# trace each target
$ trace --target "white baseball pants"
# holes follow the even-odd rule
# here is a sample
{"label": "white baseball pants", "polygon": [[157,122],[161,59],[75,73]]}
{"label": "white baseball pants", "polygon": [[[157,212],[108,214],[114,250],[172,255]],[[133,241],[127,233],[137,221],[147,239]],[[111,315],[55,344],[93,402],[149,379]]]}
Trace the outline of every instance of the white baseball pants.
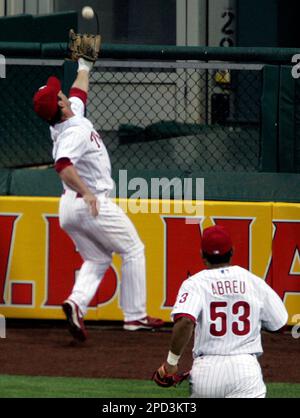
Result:
{"label": "white baseball pants", "polygon": [[194,361],[191,373],[191,398],[264,398],[266,395],[266,387],[263,381],[261,368],[255,356],[247,354],[242,355],[220,356],[204,356],[196,358]]}
{"label": "white baseball pants", "polygon": [[144,318],[146,314],[146,282],[144,245],[141,241],[133,224],[120,207],[112,202],[109,198],[99,196],[99,216],[95,218],[91,215],[87,206],[82,198],[77,198],[75,192],[66,192],[61,198],[59,211],[60,225],[72,239],[84,261],[71,294],[69,298],[77,304],[83,316],[86,314],[88,305],[94,296],[105,274],[111,263],[113,253],[118,253],[122,258],[122,275],[120,297],[120,304],[124,314],[124,321],[132,321]]}

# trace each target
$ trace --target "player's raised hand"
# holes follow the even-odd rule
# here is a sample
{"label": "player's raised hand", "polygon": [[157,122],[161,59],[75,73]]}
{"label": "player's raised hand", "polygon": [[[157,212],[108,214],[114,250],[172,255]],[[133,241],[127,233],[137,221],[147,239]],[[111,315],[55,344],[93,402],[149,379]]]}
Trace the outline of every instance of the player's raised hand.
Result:
{"label": "player's raised hand", "polygon": [[89,192],[84,195],[83,198],[85,202],[88,206],[90,210],[90,212],[93,217],[97,217],[99,214],[99,208],[98,201],[97,197],[93,194]]}

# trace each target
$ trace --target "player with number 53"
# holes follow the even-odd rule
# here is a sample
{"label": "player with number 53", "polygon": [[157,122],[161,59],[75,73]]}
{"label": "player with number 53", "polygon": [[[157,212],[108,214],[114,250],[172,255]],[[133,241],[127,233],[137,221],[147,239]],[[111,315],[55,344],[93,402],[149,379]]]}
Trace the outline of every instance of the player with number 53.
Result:
{"label": "player with number 53", "polygon": [[155,380],[158,384],[166,378],[170,379],[172,375],[177,376],[179,360],[195,329],[193,356],[194,360],[190,378],[192,397],[211,398],[262,398],[266,396],[266,387],[264,383],[260,366],[256,358],[263,353],[261,338],[261,328],[271,332],[279,330],[286,325],[288,315],[285,306],[277,294],[261,279],[243,268],[231,264],[233,253],[233,245],[229,232],[220,226],[214,226],[204,230],[202,240],[202,256],[207,268],[184,281],[179,291],[172,313],[172,317],[175,323],[173,329],[169,353],[166,362],[157,371]]}

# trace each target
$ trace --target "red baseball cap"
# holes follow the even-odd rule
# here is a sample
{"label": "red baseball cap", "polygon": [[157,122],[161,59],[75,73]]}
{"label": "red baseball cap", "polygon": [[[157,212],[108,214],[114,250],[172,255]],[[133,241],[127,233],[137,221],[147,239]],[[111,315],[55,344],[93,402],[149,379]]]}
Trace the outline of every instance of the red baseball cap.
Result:
{"label": "red baseball cap", "polygon": [[208,228],[204,230],[202,240],[202,251],[209,255],[223,255],[229,252],[232,248],[232,241],[229,233],[224,227],[216,225]]}
{"label": "red baseball cap", "polygon": [[61,90],[61,83],[59,79],[53,76],[47,80],[47,85],[40,88],[38,92],[35,94],[33,99],[35,112],[43,119],[47,121],[51,121],[55,116],[58,110],[58,102],[57,98],[58,94]]}

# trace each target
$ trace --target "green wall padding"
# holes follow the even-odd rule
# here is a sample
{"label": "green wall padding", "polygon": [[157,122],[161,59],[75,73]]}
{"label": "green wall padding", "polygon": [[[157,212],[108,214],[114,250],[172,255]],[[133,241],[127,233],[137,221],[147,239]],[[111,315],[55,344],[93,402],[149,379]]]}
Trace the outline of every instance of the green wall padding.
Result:
{"label": "green wall padding", "polygon": [[78,29],[78,12],[73,11],[36,16],[28,15],[20,15],[0,18],[0,42],[26,42],[49,43],[54,43],[67,42],[69,29],[73,28],[76,32]]}
{"label": "green wall padding", "polygon": [[18,16],[14,16],[4,17],[0,18],[0,41],[19,42],[35,42],[36,37],[36,33],[35,33],[33,20],[34,20],[32,15],[20,15]]}
{"label": "green wall padding", "polygon": [[13,196],[40,196],[44,197],[53,196],[60,196],[62,193],[62,186],[59,177],[54,169],[23,169],[19,170],[13,170],[11,179],[10,188],[9,194]]}
{"label": "green wall padding", "polygon": [[73,28],[76,33],[78,29],[78,13],[75,11],[69,11],[67,12],[57,13],[49,15],[43,15],[35,16],[33,20],[35,35],[37,41],[41,43],[46,43],[67,42],[69,38],[69,30]]}
{"label": "green wall padding", "polygon": [[[0,41],[0,50],[1,54],[8,58],[27,58],[25,59],[40,58],[41,56],[41,44],[37,42],[14,42]],[[0,20],[0,27],[1,25],[1,18]]]}
{"label": "green wall padding", "polygon": [[205,178],[205,200],[237,201],[246,202],[264,202],[269,201],[295,203],[300,202],[300,190],[299,186],[300,174],[274,173],[214,173],[192,172],[191,177]]}
{"label": "green wall padding", "polygon": [[[156,170],[129,170],[127,174],[128,182],[135,178],[141,178],[147,181],[149,193],[142,196],[144,198],[150,197],[151,183],[151,178],[169,178],[167,179],[179,178],[183,181],[186,178],[192,178],[194,187],[193,192],[193,198],[195,198],[195,178],[204,178],[205,184],[205,200],[253,202],[262,202],[269,201],[295,203],[300,202],[300,174],[268,173],[214,173],[197,171],[189,174],[182,171]],[[9,194],[15,196],[61,196],[62,188],[59,177],[53,168],[43,170],[29,169],[13,170],[11,176]],[[113,171],[113,177],[119,191],[119,175],[118,171]],[[131,197],[134,191],[132,190],[127,192],[127,197]],[[126,190],[121,193],[120,197],[126,197]],[[175,197],[172,189],[171,194],[171,198]],[[161,195],[152,197],[161,197]]]}
{"label": "green wall padding", "polygon": [[10,170],[6,169],[0,169],[0,195],[3,196],[9,194],[10,186],[11,175],[12,173]]}

